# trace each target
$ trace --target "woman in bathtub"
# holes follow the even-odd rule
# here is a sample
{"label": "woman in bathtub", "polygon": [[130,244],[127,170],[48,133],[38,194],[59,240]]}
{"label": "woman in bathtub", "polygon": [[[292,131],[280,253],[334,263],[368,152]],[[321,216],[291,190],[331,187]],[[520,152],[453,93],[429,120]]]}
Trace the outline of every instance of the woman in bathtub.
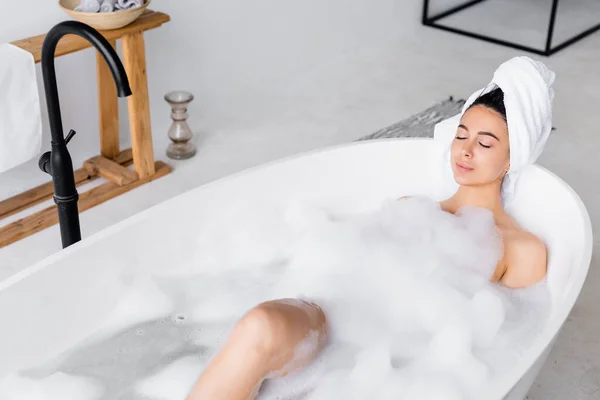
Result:
{"label": "woman in bathtub", "polygon": [[[498,88],[477,98],[463,114],[451,146],[450,156],[453,175],[459,187],[454,195],[440,203],[443,210],[453,214],[463,206],[474,206],[492,210],[497,228],[502,233],[504,248],[503,256],[497,265],[491,281],[513,288],[522,288],[539,282],[546,274],[546,247],[536,236],[524,230],[507,214],[502,205],[501,192],[503,181],[510,167],[508,127],[503,92]],[[264,379],[283,375],[307,365],[324,346],[327,338],[326,316],[318,305],[295,299],[282,299],[262,303],[248,311],[234,327],[227,342],[201,375],[189,395],[188,400],[239,400],[254,399]],[[300,355],[293,353],[296,347],[310,332],[320,332],[319,340],[315,340],[312,347]]]}

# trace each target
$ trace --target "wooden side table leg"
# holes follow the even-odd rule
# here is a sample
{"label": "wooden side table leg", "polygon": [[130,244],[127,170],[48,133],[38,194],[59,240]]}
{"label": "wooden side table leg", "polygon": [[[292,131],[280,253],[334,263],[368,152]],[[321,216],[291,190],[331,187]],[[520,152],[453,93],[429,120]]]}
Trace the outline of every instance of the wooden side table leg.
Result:
{"label": "wooden side table leg", "polygon": [[[120,153],[119,132],[118,99],[115,84],[111,73],[104,59],[99,52],[96,52],[98,91],[99,117],[100,139],[101,155],[112,160]],[[109,40],[111,45],[116,49],[116,40]]]}
{"label": "wooden side table leg", "polygon": [[155,167],[152,140],[148,90],[147,82],[145,52],[145,47],[143,33],[142,31],[124,35],[122,39],[122,43],[124,66],[127,73],[132,93],[128,98],[129,117],[132,143],[132,150],[134,167],[140,179],[153,175],[155,172]]}

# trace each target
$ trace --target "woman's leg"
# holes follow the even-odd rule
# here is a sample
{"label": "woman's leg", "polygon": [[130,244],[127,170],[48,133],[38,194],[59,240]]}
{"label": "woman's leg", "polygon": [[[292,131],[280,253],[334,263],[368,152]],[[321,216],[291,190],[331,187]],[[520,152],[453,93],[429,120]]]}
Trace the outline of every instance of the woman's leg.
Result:
{"label": "woman's leg", "polygon": [[295,299],[282,299],[262,303],[249,311],[234,327],[225,345],[209,364],[192,389],[187,400],[243,400],[254,399],[264,379],[273,376],[282,376],[309,363],[325,344],[327,335],[325,315],[319,307],[311,303]]}

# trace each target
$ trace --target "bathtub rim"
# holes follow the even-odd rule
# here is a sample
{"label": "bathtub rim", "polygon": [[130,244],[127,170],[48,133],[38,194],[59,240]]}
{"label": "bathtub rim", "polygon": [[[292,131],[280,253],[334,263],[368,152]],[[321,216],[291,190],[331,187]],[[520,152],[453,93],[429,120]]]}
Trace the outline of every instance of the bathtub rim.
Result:
{"label": "bathtub rim", "polygon": [[[519,381],[531,368],[547,348],[551,346],[553,340],[557,337],[580,294],[588,274],[592,259],[593,245],[593,235],[592,224],[586,206],[575,190],[556,174],[548,169],[533,163],[532,167],[549,176],[565,189],[574,201],[584,223],[584,249],[572,285],[567,288],[551,318],[544,323],[544,328],[537,340],[522,353],[519,359],[507,373],[494,379],[487,392],[501,395],[503,399]],[[241,176],[293,160],[322,153],[337,151],[352,147],[376,145],[386,142],[413,141],[433,141],[433,138],[407,138],[388,138],[357,141],[322,147],[289,155],[258,164],[201,184],[127,217],[112,225],[99,230],[65,249],[61,249],[54,253],[34,263],[0,282],[0,292],[12,286],[74,252],[84,249],[114,233],[150,216],[157,211],[167,208],[174,202],[196,191],[208,190],[213,187],[224,184]]]}
{"label": "bathtub rim", "polygon": [[432,141],[432,138],[421,137],[385,138],[350,142],[322,147],[296,153],[278,158],[240,170],[204,183],[180,193],[152,206],[126,217],[114,224],[101,229],[66,248],[60,249],[44,258],[39,260],[24,268],[20,271],[0,281],[0,292],[33,274],[50,264],[72,253],[103,239],[110,234],[129,226],[157,211],[168,208],[171,203],[181,199],[194,192],[207,190],[215,186],[221,185],[240,176],[306,156],[310,156],[325,152],[341,150],[346,148],[385,142],[404,141]]}

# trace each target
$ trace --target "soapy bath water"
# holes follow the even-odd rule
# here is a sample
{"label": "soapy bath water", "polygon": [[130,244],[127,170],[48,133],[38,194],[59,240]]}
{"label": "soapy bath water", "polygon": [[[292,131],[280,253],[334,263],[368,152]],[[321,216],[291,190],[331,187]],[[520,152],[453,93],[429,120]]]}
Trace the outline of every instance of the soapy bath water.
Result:
{"label": "soapy bath water", "polygon": [[533,341],[548,311],[548,295],[543,283],[525,290],[510,290],[488,282],[503,249],[491,215],[485,210],[463,209],[457,216],[443,212],[432,200],[415,198],[384,203],[381,208],[369,213],[344,215],[313,207],[291,207],[284,210],[249,206],[203,223],[186,261],[151,276],[140,275],[102,330],[73,349],[38,368],[11,375],[0,383],[0,398],[8,400],[98,400],[111,399],[159,400],[184,399],[196,379],[226,339],[231,327],[248,309],[262,301],[280,298],[303,298],[321,305],[328,319],[330,343],[307,368],[284,377],[266,380],[258,399],[355,399],[434,400],[475,399],[494,377],[509,370],[522,351]]}

